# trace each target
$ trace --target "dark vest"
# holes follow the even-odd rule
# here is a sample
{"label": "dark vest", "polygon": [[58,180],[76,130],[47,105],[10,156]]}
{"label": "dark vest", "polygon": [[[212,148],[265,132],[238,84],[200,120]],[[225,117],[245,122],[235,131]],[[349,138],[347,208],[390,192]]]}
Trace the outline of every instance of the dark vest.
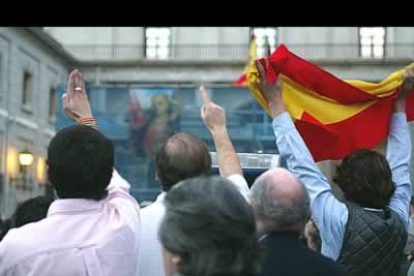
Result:
{"label": "dark vest", "polygon": [[349,213],[348,222],[346,226],[342,248],[337,262],[346,267],[350,276],[394,276],[398,274],[403,253],[407,238],[407,231],[400,217],[388,207],[382,211],[368,211],[357,205],[349,202],[347,204]]}

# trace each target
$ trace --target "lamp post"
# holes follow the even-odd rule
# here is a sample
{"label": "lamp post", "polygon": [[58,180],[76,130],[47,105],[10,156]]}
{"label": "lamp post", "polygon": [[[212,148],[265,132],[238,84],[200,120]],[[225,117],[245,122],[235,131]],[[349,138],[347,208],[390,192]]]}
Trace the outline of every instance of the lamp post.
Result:
{"label": "lamp post", "polygon": [[32,164],[33,162],[33,153],[32,153],[26,148],[25,150],[19,153],[19,162],[22,167],[22,168],[26,168]]}
{"label": "lamp post", "polygon": [[10,178],[10,181],[16,183],[16,187],[19,188],[21,187],[24,190],[26,190],[28,185],[32,181],[28,178],[27,173],[27,169],[33,162],[33,153],[31,152],[26,148],[24,150],[20,152],[18,157],[20,168],[20,172],[19,176]]}

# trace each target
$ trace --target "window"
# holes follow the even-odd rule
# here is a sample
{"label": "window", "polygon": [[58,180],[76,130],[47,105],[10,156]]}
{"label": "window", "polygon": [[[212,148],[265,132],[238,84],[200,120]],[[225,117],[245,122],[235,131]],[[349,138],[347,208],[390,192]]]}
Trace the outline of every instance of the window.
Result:
{"label": "window", "polygon": [[33,84],[33,75],[30,73],[26,71],[25,71],[23,75],[23,88],[22,103],[23,107],[29,108],[30,110],[32,102]]}
{"label": "window", "polygon": [[55,88],[53,87],[51,87],[49,91],[49,114],[48,112],[50,122],[54,122],[56,117],[57,105],[57,93]]}
{"label": "window", "polygon": [[145,28],[146,50],[146,57],[149,59],[165,59],[169,57],[170,51],[171,32],[171,28]]}
{"label": "window", "polygon": [[257,56],[260,57],[266,56],[271,54],[271,52],[275,50],[276,46],[277,38],[277,28],[253,28],[253,34],[254,34],[256,38],[257,48]]}
{"label": "window", "polygon": [[360,52],[361,57],[368,58],[383,58],[385,50],[385,27],[361,27],[359,30]]}

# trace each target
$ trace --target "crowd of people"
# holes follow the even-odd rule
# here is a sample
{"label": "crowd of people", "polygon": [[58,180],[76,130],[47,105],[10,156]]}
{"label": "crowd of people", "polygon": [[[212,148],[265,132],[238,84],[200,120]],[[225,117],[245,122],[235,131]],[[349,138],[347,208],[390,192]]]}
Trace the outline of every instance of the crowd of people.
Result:
{"label": "crowd of people", "polygon": [[341,201],[334,196],[329,182],[319,169],[294,125],[282,99],[283,82],[269,83],[263,76],[258,84],[271,109],[276,144],[282,158],[286,160],[288,169],[278,168],[270,169],[257,178],[249,188],[226,126],[226,115],[224,109],[209,99],[206,89],[199,87],[204,103],[201,109],[201,117],[212,136],[216,150],[220,176],[210,176],[212,162],[207,145],[196,136],[186,133],[178,133],[167,139],[158,149],[155,162],[156,178],[162,191],[155,202],[146,204],[143,209],[129,193],[130,184],[119,175],[114,165],[114,149],[111,141],[100,132],[98,123],[93,117],[81,73],[77,69],[69,74],[66,92],[62,98],[65,114],[78,124],[60,130],[51,141],[48,150],[48,178],[56,193],[56,199],[37,197],[21,204],[11,218],[1,223],[0,248],[0,276],[87,276],[218,276],[323,275],[377,276],[414,275],[414,267],[410,268],[413,250],[412,223],[410,217],[411,185],[409,171],[411,156],[411,139],[405,112],[407,93],[414,87],[414,70],[407,69],[402,90],[395,102],[389,130],[386,156],[373,150],[361,149],[349,154],[337,168],[334,180],[343,191],[345,200]]}

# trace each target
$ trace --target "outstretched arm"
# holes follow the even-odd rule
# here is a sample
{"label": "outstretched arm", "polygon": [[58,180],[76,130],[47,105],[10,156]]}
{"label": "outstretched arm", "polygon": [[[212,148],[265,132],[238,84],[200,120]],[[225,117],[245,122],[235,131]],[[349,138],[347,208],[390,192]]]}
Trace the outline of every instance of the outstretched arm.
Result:
{"label": "outstretched arm", "polygon": [[[306,187],[311,199],[312,216],[317,226],[320,231],[324,246],[323,253],[335,260],[338,258],[341,247],[348,216],[348,211],[346,205],[336,199],[332,192],[327,179],[321,172],[310,153],[302,138],[296,129],[292,120],[283,102],[282,95],[282,82],[279,77],[279,81],[275,83],[269,83],[262,77],[261,82],[257,84],[269,104],[273,119],[273,127],[276,138],[276,143],[281,157],[285,159],[289,170],[297,176]],[[261,76],[265,75],[260,66],[258,66]]]}
{"label": "outstretched arm", "polygon": [[208,94],[204,87],[200,87],[200,92],[204,102],[204,104],[201,109],[201,117],[212,136],[216,149],[219,168],[221,176],[226,177],[236,185],[245,198],[248,198],[249,189],[246,181],[245,181],[239,159],[235,151],[226,127],[226,117],[224,109],[220,106],[214,103],[209,99]]}
{"label": "outstretched arm", "polygon": [[[83,125],[89,126],[97,129],[97,125],[95,120],[92,115],[90,104],[87,96],[84,82],[82,76],[78,70],[74,70],[69,74],[67,85],[67,90],[62,98],[64,111],[69,118]],[[130,187],[129,183],[122,178],[114,167],[113,175],[110,183],[107,188],[109,194],[107,199],[115,202],[126,203],[133,206],[134,208],[138,208],[135,200],[129,194]]]}
{"label": "outstretched arm", "polygon": [[407,69],[402,87],[402,90],[394,105],[394,112],[391,117],[390,130],[388,137],[387,149],[386,156],[392,172],[392,180],[396,189],[390,201],[390,208],[394,210],[402,219],[407,229],[409,228],[409,213],[411,193],[411,184],[409,170],[410,170],[411,150],[412,145],[411,144],[410,132],[406,116],[406,96],[414,87],[414,69]]}

